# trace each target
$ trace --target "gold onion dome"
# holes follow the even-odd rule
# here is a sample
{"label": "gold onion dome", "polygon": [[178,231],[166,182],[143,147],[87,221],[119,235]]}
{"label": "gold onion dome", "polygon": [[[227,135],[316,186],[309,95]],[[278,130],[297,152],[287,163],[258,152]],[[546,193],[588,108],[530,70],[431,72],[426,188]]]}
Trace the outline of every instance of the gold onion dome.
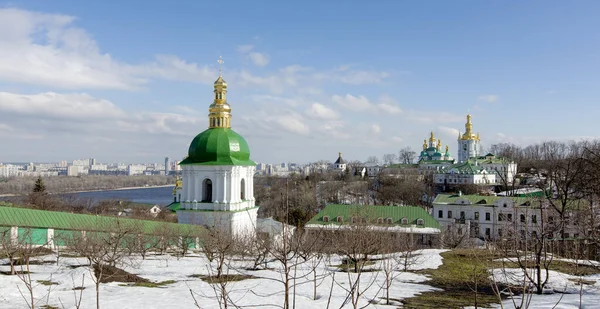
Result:
{"label": "gold onion dome", "polygon": [[479,134],[477,134],[477,135],[473,133],[472,128],[471,116],[469,113],[467,116],[467,122],[465,125],[465,132],[462,136],[458,137],[462,140],[475,140],[479,141]]}
{"label": "gold onion dome", "polygon": [[222,65],[223,61],[222,58],[219,58],[218,62],[220,66],[219,70],[220,72],[218,79],[214,83],[214,99],[213,103],[209,107],[209,128],[231,128],[231,108],[226,99],[227,89],[227,85],[226,81],[222,78]]}

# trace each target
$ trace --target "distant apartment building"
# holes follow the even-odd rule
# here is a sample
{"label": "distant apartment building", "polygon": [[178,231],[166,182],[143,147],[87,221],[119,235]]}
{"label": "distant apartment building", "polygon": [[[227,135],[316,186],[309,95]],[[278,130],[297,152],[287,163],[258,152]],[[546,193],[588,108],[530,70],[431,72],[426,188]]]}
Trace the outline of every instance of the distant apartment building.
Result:
{"label": "distant apartment building", "polygon": [[97,171],[107,171],[108,169],[108,165],[104,164],[93,164],[95,165],[91,165],[90,170]]}
{"label": "distant apartment building", "polygon": [[19,171],[19,166],[10,164],[6,164],[8,165],[0,165],[0,177],[5,178],[19,176],[20,170]]}
{"label": "distant apartment building", "polygon": [[145,174],[147,168],[145,165],[135,164],[131,164],[127,166],[127,175],[130,176],[137,175],[141,175]]}

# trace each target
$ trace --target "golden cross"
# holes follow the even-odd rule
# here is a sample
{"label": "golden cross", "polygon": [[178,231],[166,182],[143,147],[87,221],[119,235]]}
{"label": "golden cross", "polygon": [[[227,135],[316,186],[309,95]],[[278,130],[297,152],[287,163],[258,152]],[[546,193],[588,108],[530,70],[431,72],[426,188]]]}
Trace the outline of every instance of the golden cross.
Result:
{"label": "golden cross", "polygon": [[218,60],[217,61],[218,65],[219,63],[219,71],[221,77],[222,75],[222,65],[224,62],[221,56],[220,56]]}

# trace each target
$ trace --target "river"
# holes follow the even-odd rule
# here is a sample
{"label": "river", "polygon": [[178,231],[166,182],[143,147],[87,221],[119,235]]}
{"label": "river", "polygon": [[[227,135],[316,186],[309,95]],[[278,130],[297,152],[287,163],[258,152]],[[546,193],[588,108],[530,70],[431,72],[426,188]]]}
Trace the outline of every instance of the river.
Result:
{"label": "river", "polygon": [[95,202],[110,199],[115,199],[139,203],[149,204],[168,205],[173,201],[173,197],[172,193],[173,189],[172,185],[167,187],[159,187],[141,188],[117,190],[82,192],[63,194],[64,195],[73,195],[80,198],[89,199]]}

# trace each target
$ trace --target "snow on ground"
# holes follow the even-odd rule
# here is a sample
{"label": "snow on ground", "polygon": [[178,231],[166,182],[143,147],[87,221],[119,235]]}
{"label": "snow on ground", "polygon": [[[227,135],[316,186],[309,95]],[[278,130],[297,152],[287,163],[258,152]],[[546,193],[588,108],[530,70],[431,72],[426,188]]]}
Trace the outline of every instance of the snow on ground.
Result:
{"label": "snow on ground", "polygon": [[[189,290],[193,292],[201,308],[218,308],[218,304],[213,290],[209,284],[190,275],[208,275],[211,269],[207,260],[201,255],[193,255],[179,259],[166,255],[156,255],[137,261],[134,266],[122,267],[127,271],[155,282],[175,280],[175,283],[156,288],[125,286],[121,283],[109,283],[100,285],[100,300],[102,308],[194,308],[194,301]],[[95,286],[92,275],[84,259],[61,258],[58,264],[31,265],[32,279],[37,307],[47,304],[61,308],[74,308],[75,301],[73,288],[82,286],[82,277],[84,286],[81,308],[95,308]],[[307,275],[296,281],[296,308],[323,308],[327,306],[330,288],[333,286],[330,308],[341,308],[347,296],[346,290],[357,274],[339,272],[336,266],[341,263],[341,258],[333,257],[328,260],[323,260],[316,268],[318,278],[317,299],[313,301],[313,275],[310,261],[297,268],[297,276]],[[232,283],[229,287],[231,298],[237,305],[251,308],[259,305],[263,308],[280,308],[283,301],[283,289],[282,276],[278,262],[269,262],[268,270],[248,271],[236,266],[235,271],[258,277]],[[419,293],[436,289],[425,284],[428,279],[422,275],[409,272],[401,272],[394,279],[389,295],[395,299],[401,299],[413,296]],[[19,292],[19,288],[28,296],[23,284],[17,276],[0,275],[0,309],[27,308],[25,301]],[[369,308],[395,308],[388,306],[369,304],[369,300],[374,299],[380,301],[385,292],[383,288],[384,276],[381,271],[363,272],[361,278],[361,289],[367,287],[369,282],[374,282],[360,301],[360,305]],[[413,268],[417,269],[438,268],[442,261],[439,250],[421,250]],[[37,280],[47,280],[59,284],[47,286],[40,284]],[[381,268],[381,261],[377,261],[369,268]],[[55,256],[50,255],[42,258],[49,261],[54,260]],[[0,270],[8,272],[9,266],[1,266]],[[351,308],[352,304],[348,303],[343,308]],[[3,265],[8,261],[0,260]]]}
{"label": "snow on ground", "polygon": [[[551,270],[549,273],[549,279],[544,292],[547,293],[554,293],[556,294],[535,295],[531,295],[530,309],[543,309],[550,308],[563,309],[580,308],[580,296],[581,294],[582,309],[589,308],[600,308],[600,275],[582,276],[574,276]],[[517,268],[511,268],[504,271],[498,269],[493,271],[493,278],[499,282],[505,282],[517,285],[522,285],[523,271]],[[505,308],[514,308],[513,300],[505,300],[504,303]],[[514,298],[518,305],[522,296],[518,296]],[[594,283],[580,285],[580,281]],[[542,272],[542,281],[546,278],[545,272]],[[532,269],[530,274],[534,274]]]}
{"label": "snow on ground", "polygon": [[[100,285],[100,300],[102,308],[195,308],[190,290],[193,292],[201,308],[219,308],[213,289],[209,284],[190,275],[209,275],[211,267],[205,256],[192,254],[184,258],[178,259],[169,255],[153,255],[122,268],[154,282],[172,280],[176,283],[154,288],[125,286],[121,283],[109,283]],[[85,259],[61,258],[58,263],[31,266],[36,308],[46,304],[62,308],[74,308],[74,287],[81,287],[84,278],[81,308],[95,308],[95,286],[90,272]],[[352,308],[350,303],[344,304],[347,295],[346,290],[350,284],[349,279],[355,278],[357,274],[340,272],[337,267],[343,259],[335,256],[321,261],[316,268],[318,278],[317,299],[313,301],[312,261],[304,263],[296,269],[298,276],[295,301],[297,308],[326,308],[332,283],[333,287],[330,308]],[[248,308],[280,308],[283,301],[283,288],[281,266],[273,260],[267,264],[267,270],[249,271],[243,269],[247,264],[237,261],[232,273],[238,272],[256,277],[232,283],[228,288],[235,304]],[[531,309],[552,308],[562,296],[557,309],[579,308],[579,285],[575,284],[574,279],[582,279],[595,284],[584,285],[582,298],[584,304],[581,308],[600,308],[600,274],[580,278],[551,271],[549,287],[556,291],[565,291],[570,294],[532,295]],[[411,272],[400,272],[396,275],[389,295],[395,299],[408,298],[423,292],[438,290],[426,284],[428,277]],[[20,293],[19,287],[27,297],[27,292],[18,276],[0,275],[0,309],[28,308]],[[386,291],[382,288],[385,276],[380,270],[361,274],[361,287],[365,288],[368,282],[374,281],[359,303],[367,308],[397,308],[378,304],[368,304],[371,299],[381,300]],[[420,250],[409,269],[437,269],[443,260],[440,254],[446,250]],[[496,279],[514,281],[520,270],[511,268],[505,277],[499,270],[495,273]],[[381,269],[384,256],[378,256],[370,269]],[[59,284],[47,286],[40,284],[37,280],[47,280]],[[506,300],[503,308],[514,308],[511,300]],[[55,262],[55,256],[49,255],[42,259]],[[0,266],[0,271],[9,271],[9,266]],[[7,263],[5,258],[0,264]]]}

